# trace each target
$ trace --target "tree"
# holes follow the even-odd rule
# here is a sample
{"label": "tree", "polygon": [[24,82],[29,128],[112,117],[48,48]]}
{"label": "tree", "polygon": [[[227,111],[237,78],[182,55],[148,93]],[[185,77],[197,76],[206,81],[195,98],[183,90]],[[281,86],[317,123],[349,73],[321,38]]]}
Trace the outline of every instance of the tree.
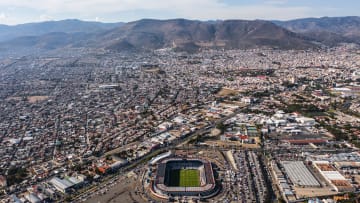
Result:
{"label": "tree", "polygon": [[217,129],[221,130],[222,134],[224,131],[226,126],[221,122],[217,124],[216,127]]}
{"label": "tree", "polygon": [[282,198],[278,198],[278,202],[281,203],[286,203],[286,201]]}
{"label": "tree", "polygon": [[112,160],[112,156],[108,154],[107,156],[106,154],[106,160]]}
{"label": "tree", "polygon": [[64,202],[71,202],[72,198],[70,195],[67,195],[64,200],[66,201]]}
{"label": "tree", "polygon": [[26,169],[19,167],[12,167],[8,170],[7,180],[8,185],[11,185],[20,183],[26,178],[28,174],[26,170]]}

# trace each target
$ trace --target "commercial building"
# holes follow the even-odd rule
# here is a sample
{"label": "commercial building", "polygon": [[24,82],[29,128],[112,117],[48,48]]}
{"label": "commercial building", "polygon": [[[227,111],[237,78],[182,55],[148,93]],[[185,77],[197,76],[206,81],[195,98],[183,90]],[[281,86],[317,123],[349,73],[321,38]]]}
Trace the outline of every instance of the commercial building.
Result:
{"label": "commercial building", "polygon": [[293,184],[296,185],[306,187],[320,187],[320,185],[316,178],[313,175],[305,165],[302,161],[282,161],[281,163]]}
{"label": "commercial building", "polygon": [[50,179],[49,183],[50,183],[59,191],[63,193],[67,193],[71,190],[69,189],[75,188],[82,185],[84,182],[85,177],[83,176],[80,176],[76,177],[69,177],[66,179],[61,179],[57,177]]}
{"label": "commercial building", "polygon": [[348,180],[327,161],[314,161],[313,164],[314,166],[329,184],[338,192],[349,192],[354,191],[354,189]]}
{"label": "commercial building", "polygon": [[68,193],[69,191],[75,184],[65,179],[61,179],[57,177],[52,178],[49,182],[50,183],[59,191],[63,193]]}

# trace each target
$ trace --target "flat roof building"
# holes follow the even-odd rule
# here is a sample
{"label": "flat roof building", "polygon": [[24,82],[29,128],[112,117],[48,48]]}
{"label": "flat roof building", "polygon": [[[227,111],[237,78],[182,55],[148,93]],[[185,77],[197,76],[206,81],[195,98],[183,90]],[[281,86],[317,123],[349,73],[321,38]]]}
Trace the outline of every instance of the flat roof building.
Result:
{"label": "flat roof building", "polygon": [[293,184],[306,187],[320,187],[320,185],[316,178],[313,175],[305,165],[302,161],[282,161],[281,163]]}
{"label": "flat roof building", "polygon": [[71,182],[65,179],[61,179],[57,177],[53,177],[55,178],[52,178],[49,182],[58,190],[63,193],[67,193],[72,186],[73,186],[75,185]]}

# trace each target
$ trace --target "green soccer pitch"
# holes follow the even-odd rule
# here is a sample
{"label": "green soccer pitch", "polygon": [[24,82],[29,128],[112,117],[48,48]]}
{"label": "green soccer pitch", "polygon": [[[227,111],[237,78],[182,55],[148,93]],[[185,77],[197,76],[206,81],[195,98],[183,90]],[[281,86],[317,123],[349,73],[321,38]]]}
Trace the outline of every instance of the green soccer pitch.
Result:
{"label": "green soccer pitch", "polygon": [[170,173],[170,186],[179,187],[199,187],[200,185],[199,171],[195,169],[181,169],[179,170],[172,170]]}

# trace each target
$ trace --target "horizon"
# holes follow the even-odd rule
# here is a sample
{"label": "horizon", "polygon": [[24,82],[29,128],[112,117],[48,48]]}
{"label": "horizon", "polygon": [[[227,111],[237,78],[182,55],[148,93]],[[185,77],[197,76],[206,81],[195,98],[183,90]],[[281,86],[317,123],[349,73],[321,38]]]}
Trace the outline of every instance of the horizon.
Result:
{"label": "horizon", "polygon": [[143,18],[130,21],[118,21],[110,22],[102,21],[86,20],[74,18],[57,19],[53,19],[41,21],[27,22],[26,23],[12,24],[9,25],[0,23],[0,25],[11,26],[18,26],[28,24],[32,24],[43,23],[51,22],[72,21],[88,22],[99,23],[108,24],[125,23],[123,24],[144,20],[156,20],[160,21],[173,20],[187,20],[204,22],[211,21],[223,21],[234,20],[255,21],[257,20],[262,21],[270,21],[268,22],[275,21],[284,21],[282,22],[289,21],[305,19],[312,19],[333,18],[338,18],[355,17],[359,17],[360,19],[360,16],[352,15],[348,15],[350,16],[330,16],[310,17],[312,16],[301,18],[297,18],[285,20],[273,19],[239,19],[232,18],[226,19],[206,19],[202,20],[198,19],[180,18],[156,19],[158,18]]}
{"label": "horizon", "polygon": [[300,2],[293,0],[244,0],[240,1],[232,0],[201,0],[194,2],[187,0],[182,1],[170,0],[159,0],[150,2],[147,0],[96,0],[84,1],[82,0],[70,2],[65,0],[35,0],[31,2],[25,2],[22,0],[5,0],[0,2],[0,24],[11,25],[15,25],[24,24],[32,22],[57,21],[65,19],[78,19],[84,21],[90,21],[111,23],[118,22],[131,22],[140,19],[179,19],[179,18],[204,21],[214,19],[222,20],[229,19],[234,19],[253,20],[257,19],[266,20],[285,20],[307,18],[318,18],[322,16],[327,16],[331,17],[340,16],[358,16],[359,1],[349,0],[345,3],[332,0],[327,1],[325,5],[323,1],[317,0],[304,0]]}

